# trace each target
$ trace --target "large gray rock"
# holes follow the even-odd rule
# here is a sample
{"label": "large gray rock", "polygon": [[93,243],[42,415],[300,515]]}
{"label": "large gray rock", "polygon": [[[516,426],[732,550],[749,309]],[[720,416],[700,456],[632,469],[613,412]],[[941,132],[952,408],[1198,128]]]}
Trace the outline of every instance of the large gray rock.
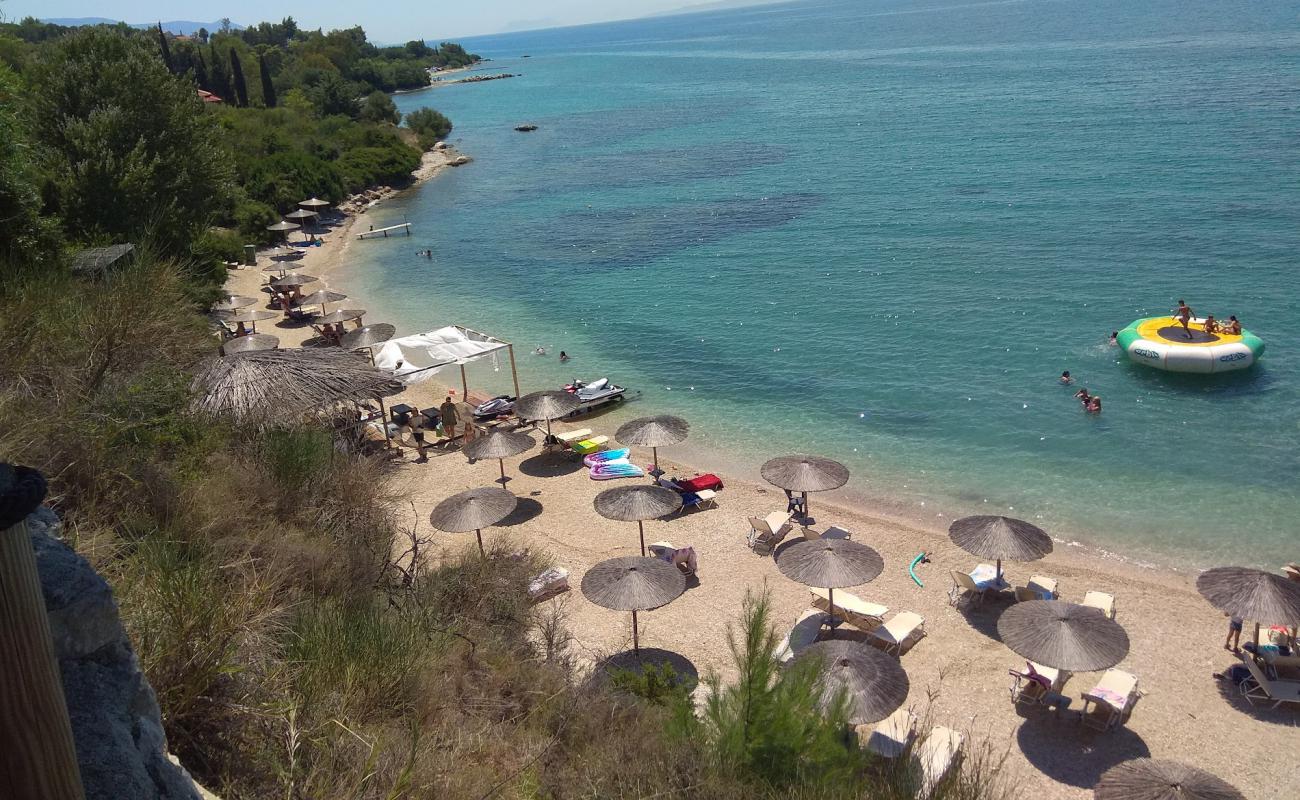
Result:
{"label": "large gray rock", "polygon": [[110,587],[85,560],[57,538],[60,524],[56,515],[43,507],[27,518],[66,698],[87,800],[200,800],[199,789],[184,769],[169,760],[156,696],[145,678],[122,625]]}

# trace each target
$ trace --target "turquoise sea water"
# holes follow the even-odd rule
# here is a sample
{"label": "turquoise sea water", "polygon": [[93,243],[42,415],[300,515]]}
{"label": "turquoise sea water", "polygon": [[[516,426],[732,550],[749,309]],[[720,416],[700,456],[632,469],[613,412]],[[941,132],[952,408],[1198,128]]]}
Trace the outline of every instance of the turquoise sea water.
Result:
{"label": "turquoise sea water", "polygon": [[[1275,563],[1300,556],[1300,355],[1297,351],[1300,233],[1300,3],[1226,0],[962,3],[949,0],[825,0],[477,39],[466,44],[494,60],[482,72],[519,71],[521,78],[440,88],[396,98],[403,111],[430,104],[455,120],[454,142],[477,160],[374,212],[376,224],[410,219],[416,236],[356,245],[347,283],[409,333],[456,321],[515,340],[527,390],[605,375],[642,392],[636,411],[680,413],[694,422],[693,446],[755,465],[770,455],[804,449],[844,460],[853,470],[852,490],[940,524],[955,513],[998,511],[1037,520],[1061,537],[1175,564]],[[1183,296],[1199,312],[1234,313],[1269,343],[1265,361],[1249,374],[1213,380],[1181,378],[1130,366],[1105,341],[1135,317],[1167,312]],[[1104,400],[1104,414],[1088,417],[1055,378],[1066,368]],[[473,380],[505,391],[505,374],[479,369]],[[554,349],[548,358],[527,355],[539,343]],[[511,130],[524,121],[541,126],[529,135]],[[576,357],[561,367],[559,348]]]}

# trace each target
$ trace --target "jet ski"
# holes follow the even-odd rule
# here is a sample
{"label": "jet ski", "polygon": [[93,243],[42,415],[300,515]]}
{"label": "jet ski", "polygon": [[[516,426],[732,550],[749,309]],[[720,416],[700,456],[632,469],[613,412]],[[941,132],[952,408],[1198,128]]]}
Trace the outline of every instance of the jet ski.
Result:
{"label": "jet ski", "polygon": [[572,393],[583,405],[585,410],[623,399],[626,392],[625,388],[611,383],[607,377],[588,382],[582,381],[576,379],[564,387],[565,391]]}
{"label": "jet ski", "polygon": [[502,395],[493,398],[475,407],[472,414],[476,420],[484,421],[497,419],[511,415],[514,410],[515,396]]}

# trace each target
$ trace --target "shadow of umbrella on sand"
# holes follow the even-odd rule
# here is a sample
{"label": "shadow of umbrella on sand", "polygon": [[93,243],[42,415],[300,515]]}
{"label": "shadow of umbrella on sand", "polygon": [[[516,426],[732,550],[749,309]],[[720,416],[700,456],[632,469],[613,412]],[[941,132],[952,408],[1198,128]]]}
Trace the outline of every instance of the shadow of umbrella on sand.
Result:
{"label": "shadow of umbrella on sand", "polygon": [[633,652],[639,655],[639,637],[637,629],[637,615],[639,611],[661,607],[681,595],[685,588],[685,576],[674,566],[657,558],[635,557],[619,557],[600,562],[586,572],[581,581],[581,591],[588,600],[607,609],[632,612]]}
{"label": "shadow of umbrella on sand", "polygon": [[875,723],[886,718],[905,702],[910,686],[908,677],[899,660],[865,643],[846,640],[831,640],[812,644],[801,652],[797,660],[821,659],[823,668],[820,683],[822,691],[820,702],[823,709],[829,709],[841,691],[846,692],[849,705],[849,724],[856,725]]}
{"label": "shadow of umbrella on sand", "polygon": [[534,447],[535,441],[525,433],[500,430],[494,430],[487,435],[475,439],[464,446],[463,452],[470,460],[498,459],[500,468],[500,481],[503,485],[508,481],[504,469],[504,458],[521,454]]}
{"label": "shadow of umbrella on sand", "polygon": [[848,481],[849,471],[846,466],[830,459],[809,455],[793,455],[771,459],[763,464],[760,471],[763,478],[773,485],[790,492],[801,492],[803,499],[803,513],[806,518],[810,517],[807,493],[832,490],[841,487]]}
{"label": "shadow of umbrella on sand", "polygon": [[612,488],[600,492],[593,501],[594,509],[604,518],[619,521],[635,521],[638,525],[640,541],[641,555],[646,556],[643,521],[660,518],[681,508],[683,499],[677,492],[655,485],[636,485]]}
{"label": "shadow of umbrella on sand", "polygon": [[1094,790],[1094,800],[1245,800],[1244,795],[1227,782],[1208,772],[1174,761],[1142,758],[1125,762],[1110,769],[1101,778]]}
{"label": "shadow of umbrella on sand", "polygon": [[834,615],[834,589],[860,585],[875,579],[883,570],[884,564],[882,556],[872,548],[850,540],[821,538],[823,539],[796,541],[778,549],[774,556],[779,571],[787,577],[806,586],[828,589],[828,610],[827,620],[829,627],[834,628],[841,622]]}
{"label": "shadow of umbrella on sand", "polygon": [[1111,668],[1124,659],[1129,652],[1129,638],[1123,627],[1096,609],[1063,601],[1033,600],[1018,603],[1004,611],[997,622],[998,633],[1004,644],[1023,658],[1056,669],[1074,672],[1095,672]]}
{"label": "shadow of umbrella on sand", "polygon": [[466,491],[452,496],[439,503],[430,514],[430,523],[437,529],[447,532],[475,532],[481,556],[486,556],[481,534],[481,529],[495,524],[508,516],[515,508],[518,502],[516,497],[503,489],[492,487],[484,487]]}
{"label": "shadow of umbrella on sand", "polygon": [[950,524],[949,538],[959,547],[977,557],[996,559],[996,578],[1000,586],[1002,579],[1002,560],[1026,562],[1037,560],[1052,552],[1053,546],[1051,538],[1041,529],[1031,523],[1022,520],[1000,516],[981,515],[961,518]]}

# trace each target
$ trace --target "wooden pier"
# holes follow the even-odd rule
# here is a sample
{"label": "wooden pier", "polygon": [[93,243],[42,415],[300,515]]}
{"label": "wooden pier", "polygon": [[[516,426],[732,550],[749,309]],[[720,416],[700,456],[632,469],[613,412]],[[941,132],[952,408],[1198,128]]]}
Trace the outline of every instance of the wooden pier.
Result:
{"label": "wooden pier", "polygon": [[357,239],[376,238],[380,236],[387,238],[390,232],[403,231],[409,237],[410,231],[411,223],[406,222],[399,224],[357,233]]}

